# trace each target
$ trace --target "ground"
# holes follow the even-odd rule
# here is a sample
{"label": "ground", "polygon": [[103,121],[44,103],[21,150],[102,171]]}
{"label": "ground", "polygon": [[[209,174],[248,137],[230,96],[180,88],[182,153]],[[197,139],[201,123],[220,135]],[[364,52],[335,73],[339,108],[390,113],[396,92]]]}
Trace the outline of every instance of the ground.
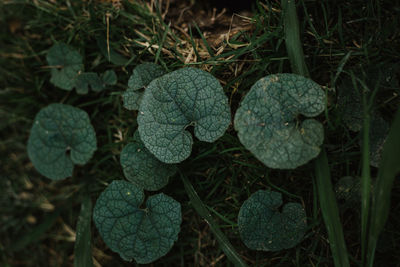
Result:
{"label": "ground", "polygon": [[[128,78],[134,66],[145,61],[155,62],[170,71],[186,66],[198,67],[213,74],[222,84],[234,114],[240,101],[257,80],[271,73],[291,72],[285,45],[280,1],[247,1],[238,5],[227,1],[168,0],[84,1],[5,0],[0,3],[0,99],[0,260],[1,266],[73,266],[75,229],[83,196],[89,194],[94,202],[111,180],[124,178],[119,161],[120,152],[137,127],[135,111],[128,111],[122,107],[121,95],[127,87]],[[294,170],[285,171],[268,169],[240,144],[232,124],[225,135],[215,143],[195,142],[191,157],[179,165],[180,171],[186,175],[220,227],[241,256],[250,266],[333,266],[326,232],[314,188],[314,167],[312,162]],[[373,68],[384,71],[400,61],[400,33],[399,29],[400,6],[390,1],[337,1],[297,1],[301,36],[311,78],[323,87],[328,95],[327,112],[318,117],[326,131],[324,145],[328,152],[333,184],[344,176],[360,177],[360,133],[348,129],[339,102],[339,89],[352,71],[366,84]],[[88,112],[97,134],[99,148],[88,165],[76,168],[72,178],[56,182],[45,178],[36,172],[26,153],[26,144],[35,114],[43,107],[55,102],[72,104]],[[304,241],[294,248],[278,252],[257,252],[249,250],[240,240],[237,224],[237,214],[244,200],[259,189],[270,189],[282,192],[284,202],[293,201],[300,202],[306,210],[309,227]],[[178,241],[169,253],[150,266],[230,266],[208,225],[195,211],[189,201],[181,179],[174,177],[163,191],[182,203],[183,222]],[[100,72],[112,68],[118,74],[118,84],[107,91],[82,96],[56,88],[49,82],[50,75],[45,56],[54,41],[63,41],[78,49],[85,59],[85,69]],[[399,262],[400,232],[397,226],[400,222],[400,184],[397,178],[393,187],[391,213],[376,254],[376,266],[394,266]],[[360,224],[359,203],[342,202],[340,208],[345,237],[353,266],[359,265],[360,257]],[[387,122],[391,122],[400,102],[398,84],[391,85],[379,90],[375,98],[374,108]],[[132,266],[106,247],[96,229],[92,228],[94,266]],[[117,59],[109,60],[100,39],[124,59],[126,64],[119,64]],[[399,77],[398,68],[390,77],[396,82]],[[372,167],[372,174],[376,176],[377,168]]]}

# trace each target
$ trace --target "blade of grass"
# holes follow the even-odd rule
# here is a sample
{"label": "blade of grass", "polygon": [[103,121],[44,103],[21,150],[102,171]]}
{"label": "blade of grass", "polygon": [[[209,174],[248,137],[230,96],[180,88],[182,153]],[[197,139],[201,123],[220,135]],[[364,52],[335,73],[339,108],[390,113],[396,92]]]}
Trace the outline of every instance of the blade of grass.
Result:
{"label": "blade of grass", "polygon": [[379,235],[382,231],[388,217],[390,206],[390,195],[394,180],[396,176],[400,171],[399,156],[400,158],[400,108],[396,114],[388,136],[383,148],[382,157],[374,189],[372,200],[372,204],[370,216],[371,220],[370,221],[368,247],[366,258],[366,266],[373,267],[374,255]]}
{"label": "blade of grass", "polygon": [[91,228],[92,206],[92,202],[89,194],[87,194],[82,201],[80,215],[79,214],[76,230],[76,239],[74,249],[74,267],[89,267],[93,266],[91,246]]}
{"label": "blade of grass", "polygon": [[236,266],[247,266],[247,264],[243,261],[234,248],[228,239],[220,229],[216,223],[208,210],[199,197],[197,193],[188,179],[181,173],[181,178],[184,184],[185,189],[189,197],[191,203],[196,211],[207,223],[217,239],[222,249],[229,260]]}
{"label": "blade of grass", "polygon": [[299,26],[296,10],[295,1],[293,0],[282,0],[282,4],[284,25],[284,29],[286,49],[290,60],[292,70],[294,73],[309,77],[309,73],[304,59],[304,55],[303,50],[300,39]]}
{"label": "blade of grass", "polygon": [[344,238],[342,226],[340,221],[339,212],[334,192],[333,192],[327,156],[325,150],[323,149],[315,162],[315,167],[316,185],[319,197],[319,200],[322,214],[328,233],[329,242],[335,266],[340,267],[350,266],[348,256],[347,250]]}

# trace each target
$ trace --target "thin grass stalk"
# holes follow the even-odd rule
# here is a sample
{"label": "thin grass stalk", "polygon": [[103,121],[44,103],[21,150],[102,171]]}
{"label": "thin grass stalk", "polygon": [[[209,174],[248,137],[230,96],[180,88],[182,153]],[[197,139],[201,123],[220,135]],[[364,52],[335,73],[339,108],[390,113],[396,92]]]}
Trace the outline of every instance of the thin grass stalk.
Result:
{"label": "thin grass stalk", "polygon": [[333,192],[327,156],[325,150],[323,149],[315,162],[315,173],[317,190],[323,218],[327,229],[329,242],[335,267],[345,267],[350,266],[348,256],[348,254],[344,238],[342,226],[340,220],[339,212],[334,192]]}
{"label": "thin grass stalk", "polygon": [[304,58],[304,54],[301,42],[300,40],[299,23],[296,11],[295,0],[282,0],[281,5],[282,3],[283,14],[285,41],[286,48],[290,62],[293,73],[299,74],[309,78],[309,74]]}
{"label": "thin grass stalk", "polygon": [[366,266],[371,267],[373,266],[375,250],[378,238],[384,227],[389,214],[391,192],[396,175],[400,172],[400,166],[399,162],[400,154],[400,108],[396,114],[384,146],[382,154],[382,158],[380,163],[377,177],[372,197],[372,202],[370,216],[370,225],[368,235],[369,238],[368,243],[368,247],[366,255]]}
{"label": "thin grass stalk", "polygon": [[[349,260],[341,223],[338,208],[331,181],[329,167],[325,150],[323,150],[315,162],[316,181],[318,197],[319,199],[323,218],[328,231],[328,235],[334,263],[336,267],[345,267],[349,266]],[[282,6],[284,14],[285,43],[293,72],[309,78],[309,73],[305,62],[304,55],[300,39],[299,28],[299,24],[294,0],[282,0]]]}
{"label": "thin grass stalk", "polygon": [[225,235],[220,229],[214,220],[212,216],[206,207],[203,203],[187,177],[181,174],[181,178],[184,184],[186,192],[189,197],[191,203],[196,211],[207,223],[217,239],[222,249],[227,257],[235,266],[240,267],[246,267],[248,266],[241,258]]}

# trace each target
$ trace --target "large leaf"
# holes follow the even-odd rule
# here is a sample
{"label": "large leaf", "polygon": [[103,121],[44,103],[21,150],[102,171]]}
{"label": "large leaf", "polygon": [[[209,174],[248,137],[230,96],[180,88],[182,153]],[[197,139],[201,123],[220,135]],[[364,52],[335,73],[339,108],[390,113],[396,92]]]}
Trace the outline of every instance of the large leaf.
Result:
{"label": "large leaf", "polygon": [[282,207],[282,214],[278,209],[282,204],[282,195],[277,192],[259,190],[243,203],[238,216],[238,223],[240,235],[243,241],[250,249],[266,251],[277,251],[293,247],[302,241],[304,235],[306,230],[306,215],[304,210],[300,204],[296,203],[288,203]]}
{"label": "large leaf", "polygon": [[121,151],[120,160],[126,178],[137,186],[146,190],[155,191],[160,189],[168,183],[169,178],[175,174],[176,168],[174,165],[166,164],[160,161],[152,154],[148,151],[140,139],[139,134],[136,130],[134,137],[135,143],[130,143]]}
{"label": "large leaf", "polygon": [[267,76],[256,82],[242,101],[236,113],[234,124],[241,142],[249,150],[261,161],[270,168],[293,169],[304,164],[319,154],[324,135],[323,127],[319,122],[313,119],[307,119],[301,122],[298,116],[312,117],[321,113],[325,107],[325,95],[318,84],[302,76],[294,74],[278,74]]}
{"label": "large leaf", "polygon": [[129,79],[128,84],[128,89],[123,93],[122,98],[123,96],[124,107],[129,110],[138,110],[144,91],[145,87],[147,87],[151,81],[165,74],[164,69],[160,66],[156,64],[152,63],[144,63],[135,67]]}
{"label": "large leaf", "polygon": [[78,51],[77,51],[64,43],[57,43],[49,49],[46,59],[48,63],[51,68],[51,77],[50,82],[56,86],[62,89],[71,91],[75,87],[75,82],[80,72],[83,71],[83,67],[82,58]]}
{"label": "large leaf", "polygon": [[186,159],[190,154],[193,141],[191,134],[186,130],[188,126],[194,126],[194,134],[200,141],[213,142],[223,135],[230,123],[230,110],[227,99],[218,80],[208,73],[199,69],[191,68],[183,68],[153,80],[145,91],[140,107],[138,119],[140,137],[147,148],[153,154],[160,160],[166,163],[177,163]]}
{"label": "large leaf", "polygon": [[146,209],[139,209],[144,200],[144,195],[142,190],[134,185],[124,181],[120,180],[118,181],[113,181],[100,196],[95,205],[93,218],[96,226],[105,243],[115,252],[119,253],[123,259],[129,261],[133,259],[140,264],[146,264],[152,262],[165,255],[171,248],[178,237],[181,221],[181,207],[179,203],[173,199],[161,193],[148,198],[146,202]]}
{"label": "large leaf", "polygon": [[96,136],[88,115],[85,111],[65,104],[52,104],[39,111],[35,118],[30,134],[28,142],[28,155],[38,172],[50,179],[57,180],[72,176],[74,164],[82,165],[88,162],[96,149]]}

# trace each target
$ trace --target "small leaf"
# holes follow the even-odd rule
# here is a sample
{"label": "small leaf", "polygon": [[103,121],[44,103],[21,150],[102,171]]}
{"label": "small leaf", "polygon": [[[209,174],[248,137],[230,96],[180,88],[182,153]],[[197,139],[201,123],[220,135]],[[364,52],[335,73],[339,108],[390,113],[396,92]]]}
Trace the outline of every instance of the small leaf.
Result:
{"label": "small leaf", "polygon": [[116,85],[117,83],[117,77],[116,73],[112,70],[108,70],[103,73],[102,78],[103,83],[107,85]]}
{"label": "small leaf", "polygon": [[104,86],[102,81],[98,75],[97,73],[91,72],[85,72],[87,73],[83,73],[78,76],[75,84],[76,90],[78,94],[87,94],[89,89],[89,85],[91,87],[93,91],[98,92],[103,90]]}
{"label": "small leaf", "polygon": [[234,123],[240,142],[268,167],[282,169],[293,169],[306,163],[318,155],[324,136],[322,124],[313,119],[307,119],[302,122],[299,121],[298,115],[309,117],[318,116],[325,108],[325,95],[318,84],[302,76],[294,74],[278,74],[267,76],[256,82],[242,101],[236,113]]}
{"label": "small leaf", "polygon": [[126,178],[137,186],[146,190],[152,191],[156,191],[162,188],[168,183],[169,177],[173,176],[176,172],[176,168],[174,165],[166,164],[160,161],[152,154],[148,151],[140,139],[138,132],[136,131],[134,135],[135,143],[130,143],[121,151],[120,160]]}
{"label": "small leaf", "polygon": [[191,134],[186,130],[188,126],[194,125],[194,134],[200,141],[213,142],[223,135],[230,123],[230,110],[227,99],[222,88],[217,79],[210,74],[202,70],[193,68],[183,68],[153,80],[145,91],[140,107],[138,119],[140,137],[147,148],[153,154],[161,161],[167,163],[177,163],[183,161],[190,155],[193,142]]}
{"label": "small leaf", "polygon": [[165,74],[165,72],[162,67],[156,64],[152,63],[143,63],[134,68],[133,72],[129,79],[128,84],[128,88],[124,94],[122,95],[125,108],[129,110],[138,110],[144,92],[144,88],[148,86],[151,81]]}
{"label": "small leaf", "polygon": [[52,104],[39,111],[35,118],[30,134],[27,148],[29,157],[38,172],[50,179],[57,180],[72,176],[74,164],[82,165],[88,162],[96,149],[96,136],[88,115],[85,111],[65,104]]}
{"label": "small leaf", "polygon": [[302,240],[306,231],[306,215],[304,210],[300,204],[296,203],[289,203],[284,206],[281,213],[277,210],[282,204],[282,197],[280,193],[276,192],[259,190],[243,203],[238,216],[238,225],[241,238],[247,247],[251,249],[265,251],[277,251],[294,247]]}
{"label": "small leaf", "polygon": [[74,88],[76,79],[81,71],[83,71],[83,67],[82,58],[78,51],[77,51],[64,43],[55,43],[49,50],[46,58],[48,63],[51,68],[51,77],[50,82],[56,86],[62,89],[70,91]]}
{"label": "small leaf", "polygon": [[146,202],[146,209],[139,209],[144,200],[144,195],[142,190],[134,185],[125,181],[119,180],[111,183],[100,196],[95,205],[93,218],[96,226],[103,240],[112,251],[119,253],[122,258],[127,261],[134,259],[137,263],[142,264],[150,263],[165,255],[172,247],[174,242],[177,240],[181,222],[181,207],[179,203],[173,199],[161,193],[149,197]]}

